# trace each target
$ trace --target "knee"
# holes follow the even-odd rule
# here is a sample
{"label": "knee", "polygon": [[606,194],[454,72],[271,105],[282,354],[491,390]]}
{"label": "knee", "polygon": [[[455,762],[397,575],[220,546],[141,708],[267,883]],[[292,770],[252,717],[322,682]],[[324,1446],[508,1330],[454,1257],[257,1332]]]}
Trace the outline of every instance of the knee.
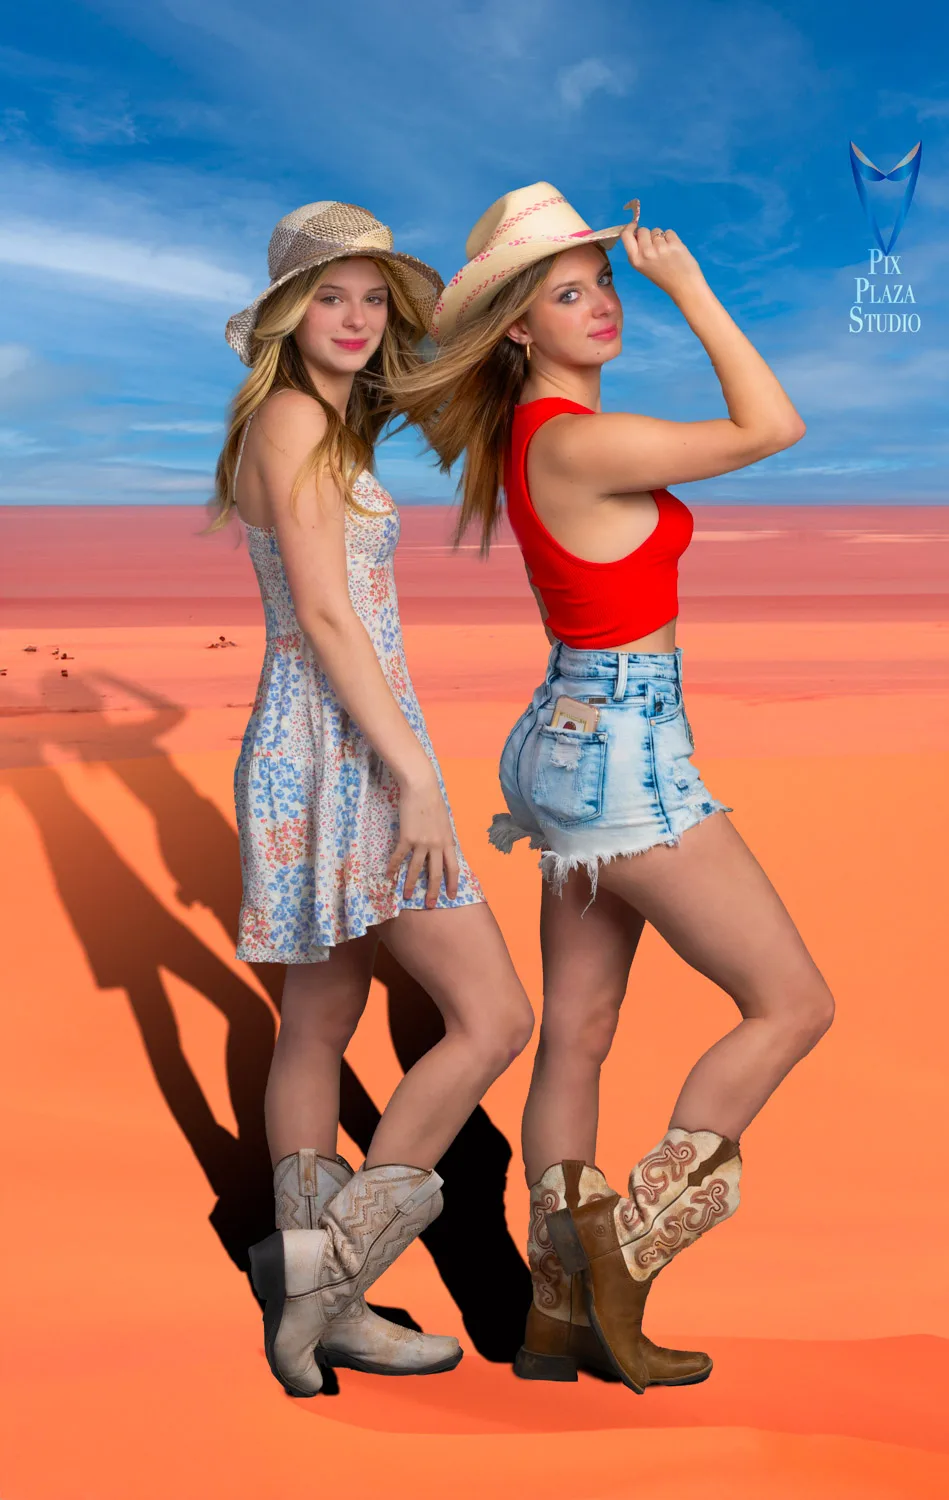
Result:
{"label": "knee", "polygon": [[308,1012],[296,1009],[282,1015],[278,1037],[278,1043],[282,1049],[292,1048],[293,1052],[301,1054],[330,1052],[342,1058],[355,1033],[358,1018],[348,1014],[314,1010]]}
{"label": "knee", "polygon": [[505,1067],[517,1057],[528,1046],[534,1031],[534,1015],[526,995],[522,992],[516,1004],[510,1006],[501,1026],[502,1051],[505,1059]]}
{"label": "knee", "polygon": [[823,979],[818,975],[814,981],[795,995],[791,1004],[786,1007],[783,1016],[785,1027],[792,1038],[796,1050],[801,1057],[811,1050],[828,1031],[834,1019],[835,1007],[833,995]]}
{"label": "knee", "polygon": [[547,1005],[541,1029],[540,1047],[546,1058],[587,1070],[600,1068],[608,1056],[614,1039],[622,997],[610,993],[598,995],[584,995],[582,1005],[564,1013],[558,1005]]}
{"label": "knee", "polygon": [[496,998],[494,1006],[485,1014],[475,1030],[468,1033],[467,1039],[484,1063],[485,1069],[493,1077],[500,1076],[527,1046],[533,1033],[534,1016],[526,994],[522,991],[507,998],[500,1004]]}

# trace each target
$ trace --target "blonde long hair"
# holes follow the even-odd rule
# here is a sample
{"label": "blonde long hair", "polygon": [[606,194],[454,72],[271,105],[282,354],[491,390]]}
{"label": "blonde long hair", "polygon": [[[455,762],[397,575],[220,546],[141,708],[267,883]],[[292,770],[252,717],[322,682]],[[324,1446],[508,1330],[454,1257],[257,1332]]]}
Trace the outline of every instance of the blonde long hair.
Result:
{"label": "blonde long hair", "polygon": [[440,346],[434,358],[392,381],[389,394],[396,410],[419,428],[439,460],[439,471],[447,473],[463,452],[465,459],[461,483],[461,506],[453,538],[456,548],[470,525],[477,519],[481,526],[480,555],[486,556],[500,520],[499,496],[503,485],[504,460],[509,441],[514,410],[528,371],[525,347],[507,338],[507,330],[528,310],[557,258],[551,255],[520,272],[498,292],[487,306]]}
{"label": "blonde long hair", "polygon": [[316,291],[335,263],[330,262],[300,273],[265,300],[252,336],[252,370],[231,403],[228,431],[216,467],[214,496],[209,503],[213,516],[209,531],[225,526],[235,508],[234,483],[242,437],[246,423],[272,392],[288,388],[300,391],[318,401],[327,419],[326,432],[298,469],[290,497],[294,506],[305,483],[328,472],[344,497],[346,505],[359,515],[370,513],[354,498],[353,484],[360,471],[372,465],[377,436],[393,411],[388,387],[417,367],[420,359],[414,348],[426,332],[417,314],[385,262],[374,260],[390,291],[389,313],[382,342],[367,364],[355,375],[345,421],[315,387],[294,336]]}

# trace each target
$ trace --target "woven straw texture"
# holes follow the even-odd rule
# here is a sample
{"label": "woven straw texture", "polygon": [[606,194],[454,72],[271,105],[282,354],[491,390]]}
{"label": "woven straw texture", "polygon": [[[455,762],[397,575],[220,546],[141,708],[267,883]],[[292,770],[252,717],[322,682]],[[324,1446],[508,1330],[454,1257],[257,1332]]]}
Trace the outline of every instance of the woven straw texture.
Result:
{"label": "woven straw texture", "polygon": [[262,304],[275,290],[301,272],[336,259],[362,254],[388,263],[424,327],[429,325],[443,282],[435,270],[417,258],[394,250],[391,230],[362,207],[333,201],[321,201],[302,206],[280,220],[273,232],[268,249],[269,285],[249,306],[229,319],[224,337],[246,365],[252,364],[252,336]]}

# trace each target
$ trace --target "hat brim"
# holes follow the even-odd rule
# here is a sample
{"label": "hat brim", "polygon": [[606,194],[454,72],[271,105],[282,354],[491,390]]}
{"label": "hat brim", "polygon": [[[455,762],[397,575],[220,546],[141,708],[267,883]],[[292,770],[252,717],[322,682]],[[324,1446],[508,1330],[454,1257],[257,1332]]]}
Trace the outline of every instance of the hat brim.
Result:
{"label": "hat brim", "polygon": [[[511,280],[522,271],[551,255],[592,243],[600,244],[604,250],[610,250],[617,244],[627,223],[601,230],[501,243],[467,263],[448,284],[436,304],[429,332],[436,343],[442,343],[461,328],[485,302],[489,301]],[[498,263],[506,254],[510,262],[498,270]]]}
{"label": "hat brim", "polygon": [[224,337],[245,365],[252,366],[252,338],[262,306],[276,290],[302,273],[335,260],[365,258],[384,261],[391,264],[401,287],[416,313],[422,328],[427,330],[444,283],[438,272],[424,262],[403,252],[380,249],[346,249],[319,253],[272,282],[251,304],[228,320]]}

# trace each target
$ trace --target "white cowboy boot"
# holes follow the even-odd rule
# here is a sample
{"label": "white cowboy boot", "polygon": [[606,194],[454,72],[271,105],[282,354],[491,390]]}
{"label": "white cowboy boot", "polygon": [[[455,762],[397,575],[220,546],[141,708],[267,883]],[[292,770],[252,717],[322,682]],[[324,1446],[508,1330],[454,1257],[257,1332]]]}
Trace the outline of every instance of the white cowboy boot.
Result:
{"label": "white cowboy boot", "polygon": [[336,1317],[345,1312],[437,1216],[442,1207],[441,1178],[433,1171],[398,1164],[359,1169],[334,1195],[323,1210],[320,1228],[280,1230],[249,1250],[254,1287],[264,1303],[265,1350],[273,1374],[292,1395],[314,1395],[323,1383],[314,1354]]}
{"label": "white cowboy boot", "polygon": [[[357,1297],[333,1321],[319,1347],[317,1358],[321,1363],[384,1375],[430,1374],[450,1370],[462,1359],[462,1349],[455,1337],[427,1335],[386,1320],[368,1307],[363,1297]],[[273,1172],[277,1230],[318,1229],[324,1208],[354,1174],[342,1157],[328,1158],[309,1148],[283,1158]]]}

